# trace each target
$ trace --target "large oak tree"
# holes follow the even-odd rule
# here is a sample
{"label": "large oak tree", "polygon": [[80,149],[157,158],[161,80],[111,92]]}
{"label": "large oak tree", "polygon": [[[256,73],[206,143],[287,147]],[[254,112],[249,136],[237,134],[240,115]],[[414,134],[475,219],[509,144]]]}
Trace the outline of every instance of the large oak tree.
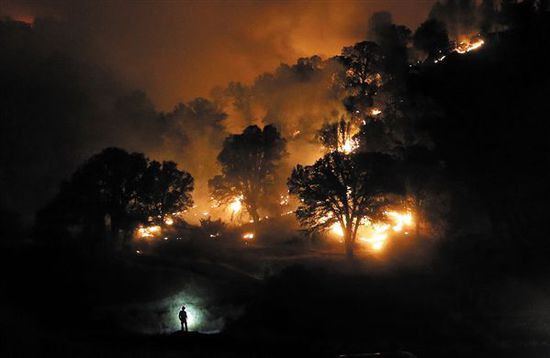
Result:
{"label": "large oak tree", "polygon": [[74,225],[82,227],[85,235],[93,239],[101,235],[104,229],[109,229],[108,236],[117,237],[121,234],[126,237],[138,223],[148,221],[149,217],[161,220],[168,214],[184,210],[192,205],[191,192],[193,188],[193,179],[189,173],[179,170],[174,162],[163,162],[149,161],[142,153],[130,153],[118,148],[108,148],[90,158],[74,173],[69,181],[63,184],[59,193],[49,205],[38,214],[38,229],[62,232]]}
{"label": "large oak tree", "polygon": [[299,198],[301,203],[296,211],[296,216],[303,226],[312,231],[323,231],[328,229],[336,223],[340,225],[343,231],[346,256],[352,258],[358,229],[364,219],[375,221],[382,217],[384,207],[389,204],[388,194],[399,190],[399,179],[393,174],[394,162],[390,157],[376,153],[361,153],[349,155],[336,151],[327,154],[309,167],[298,165],[293,171],[288,181],[289,192]]}
{"label": "large oak tree", "polygon": [[213,198],[224,204],[228,204],[237,197],[242,197],[242,202],[248,213],[254,222],[258,222],[260,217],[259,211],[265,203],[274,198],[279,198],[277,193],[272,190],[275,183],[277,164],[285,154],[286,142],[281,136],[278,130],[272,125],[267,125],[262,129],[254,125],[248,127],[240,134],[228,136],[224,143],[223,148],[218,157],[222,170],[222,174],[214,177],[209,182]]}

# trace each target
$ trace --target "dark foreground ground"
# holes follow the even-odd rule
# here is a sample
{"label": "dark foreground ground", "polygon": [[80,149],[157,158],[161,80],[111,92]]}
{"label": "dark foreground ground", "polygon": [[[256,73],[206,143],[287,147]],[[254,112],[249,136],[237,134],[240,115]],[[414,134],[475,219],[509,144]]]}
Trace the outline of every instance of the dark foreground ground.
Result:
{"label": "dark foreground ground", "polygon": [[[402,350],[412,352],[419,357],[545,357],[550,355],[550,290],[547,272],[511,273],[510,262],[499,265],[495,258],[500,253],[483,253],[478,260],[453,259],[440,252],[437,261],[402,248],[410,259],[409,264],[390,259],[361,256],[353,263],[346,262],[341,255],[326,248],[314,248],[286,243],[269,246],[233,246],[224,248],[198,245],[181,248],[186,254],[168,256],[160,250],[147,255],[116,255],[100,259],[72,252],[27,246],[7,246],[2,249],[1,340],[2,356],[112,357],[335,357],[339,355]],[[192,312],[191,334],[178,334],[177,309],[185,303]]]}

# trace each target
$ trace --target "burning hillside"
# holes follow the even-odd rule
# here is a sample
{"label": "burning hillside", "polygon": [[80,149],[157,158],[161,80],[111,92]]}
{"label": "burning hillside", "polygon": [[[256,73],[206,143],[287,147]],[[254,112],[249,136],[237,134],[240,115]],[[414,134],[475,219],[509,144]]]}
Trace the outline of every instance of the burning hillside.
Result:
{"label": "burning hillside", "polygon": [[474,51],[484,46],[485,42],[482,38],[481,38],[477,36],[469,39],[467,39],[460,41],[453,51],[458,53],[460,54],[464,54],[469,52]]}

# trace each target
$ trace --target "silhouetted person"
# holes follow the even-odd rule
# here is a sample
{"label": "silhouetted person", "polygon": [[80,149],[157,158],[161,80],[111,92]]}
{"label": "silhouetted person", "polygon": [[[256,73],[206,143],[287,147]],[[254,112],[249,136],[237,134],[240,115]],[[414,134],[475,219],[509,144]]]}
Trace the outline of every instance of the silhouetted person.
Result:
{"label": "silhouetted person", "polygon": [[186,332],[188,332],[187,317],[187,313],[185,310],[185,306],[182,305],[181,309],[179,313],[179,317],[181,324],[181,331]]}

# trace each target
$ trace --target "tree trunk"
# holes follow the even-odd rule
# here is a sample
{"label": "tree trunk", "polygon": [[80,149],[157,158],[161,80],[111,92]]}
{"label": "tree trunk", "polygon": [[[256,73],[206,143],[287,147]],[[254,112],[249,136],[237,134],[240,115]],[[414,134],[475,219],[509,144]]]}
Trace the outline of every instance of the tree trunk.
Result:
{"label": "tree trunk", "polygon": [[353,260],[354,257],[353,244],[349,242],[346,242],[345,244],[345,248],[346,258],[349,260]]}
{"label": "tree trunk", "polygon": [[259,215],[256,210],[253,210],[251,214],[253,220],[256,225],[259,221]]}
{"label": "tree trunk", "polygon": [[346,257],[348,260],[352,260],[354,257],[354,252],[353,237],[351,227],[347,227],[349,228],[345,228],[344,237],[344,241]]}
{"label": "tree trunk", "polygon": [[250,205],[247,210],[255,225],[257,225],[259,222],[259,217],[260,219],[256,206],[254,205]]}

